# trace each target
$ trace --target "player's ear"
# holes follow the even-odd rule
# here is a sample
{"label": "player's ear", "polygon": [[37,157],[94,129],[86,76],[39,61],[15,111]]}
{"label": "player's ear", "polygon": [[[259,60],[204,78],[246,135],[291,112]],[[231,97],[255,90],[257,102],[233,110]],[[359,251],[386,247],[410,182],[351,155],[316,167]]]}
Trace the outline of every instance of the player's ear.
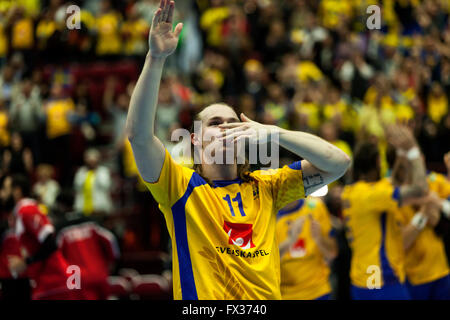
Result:
{"label": "player's ear", "polygon": [[191,143],[195,146],[200,146],[201,144],[200,140],[197,134],[195,133],[191,133],[190,137],[191,139]]}

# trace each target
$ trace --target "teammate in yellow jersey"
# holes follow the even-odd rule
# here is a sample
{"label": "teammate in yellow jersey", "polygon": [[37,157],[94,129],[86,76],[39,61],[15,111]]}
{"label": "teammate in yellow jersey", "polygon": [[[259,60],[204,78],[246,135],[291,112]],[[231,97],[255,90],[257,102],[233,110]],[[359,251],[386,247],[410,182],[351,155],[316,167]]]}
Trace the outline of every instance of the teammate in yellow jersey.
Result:
{"label": "teammate in yellow jersey", "polygon": [[280,244],[281,272],[281,289],[282,299],[293,300],[329,300],[331,296],[331,287],[329,281],[330,269],[329,265],[337,254],[337,245],[327,208],[320,198],[309,197],[305,199],[301,199],[291,203],[278,212],[277,227],[277,237]]}
{"label": "teammate in yellow jersey", "polygon": [[[173,291],[175,299],[280,299],[280,262],[276,236],[276,213],[285,205],[297,199],[303,198],[323,186],[337,179],[345,173],[350,163],[349,157],[337,148],[318,137],[306,133],[289,131],[273,126],[268,126],[252,121],[241,113],[240,119],[232,108],[224,104],[213,104],[202,110],[197,117],[202,130],[190,134],[189,138],[200,161],[191,169],[177,164],[154,133],[154,125],[158,93],[165,58],[175,50],[182,27],[180,22],[172,32],[173,1],[161,0],[159,9],[155,12],[149,37],[150,50],[131,98],[126,128],[139,172],[164,215],[173,246]],[[280,145],[306,160],[277,169],[249,172],[246,165],[238,162],[236,156],[223,164],[219,161],[211,161],[216,154],[228,155],[236,149],[237,141],[246,138],[258,139],[261,133],[271,131],[272,137],[278,136]],[[212,150],[209,156],[207,150]]]}
{"label": "teammate in yellow jersey", "polygon": [[[410,205],[399,209],[403,226],[403,242],[406,255],[405,267],[407,280],[407,287],[412,299],[419,300],[450,300],[450,272],[443,239],[436,233],[435,228],[441,219],[450,218],[450,203],[446,198],[450,196],[449,186],[450,182],[442,175],[433,172],[428,175],[429,195],[418,199]],[[409,169],[401,158],[397,158],[393,179],[399,184],[408,184],[410,179]],[[443,214],[442,218],[440,210]]]}
{"label": "teammate in yellow jersey", "polygon": [[351,291],[353,299],[410,299],[405,284],[403,243],[401,233],[401,226],[396,208],[409,199],[425,194],[427,190],[424,165],[416,142],[411,132],[406,127],[391,127],[387,133],[389,142],[399,150],[405,151],[412,166],[412,181],[411,185],[395,188],[388,178],[380,180],[380,160],[377,146],[372,143],[364,143],[358,146],[354,158],[354,171],[355,183],[345,186],[342,193],[343,216],[346,229],[346,234],[352,253],[350,276],[352,286]]}

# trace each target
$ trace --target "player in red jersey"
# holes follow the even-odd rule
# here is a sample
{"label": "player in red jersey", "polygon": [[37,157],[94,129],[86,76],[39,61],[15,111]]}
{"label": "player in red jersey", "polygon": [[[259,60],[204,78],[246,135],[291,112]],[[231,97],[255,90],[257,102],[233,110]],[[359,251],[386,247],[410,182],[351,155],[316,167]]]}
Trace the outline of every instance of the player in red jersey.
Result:
{"label": "player in red jersey", "polygon": [[59,214],[64,221],[58,226],[57,239],[58,246],[65,260],[70,264],[79,266],[82,271],[83,276],[81,279],[81,290],[83,294],[83,298],[88,300],[105,299],[108,297],[108,277],[112,268],[120,255],[119,247],[115,237],[110,231],[94,222],[84,217],[83,214],[71,211],[73,204],[73,198],[71,194],[63,192],[57,199],[57,205]]}
{"label": "player in red jersey", "polygon": [[35,200],[29,198],[30,192],[30,185],[28,179],[20,175],[12,176],[11,190],[7,190],[8,187],[4,185],[4,193],[13,198],[15,205],[13,212],[13,228],[20,241],[22,257],[14,256],[8,256],[8,263],[11,274],[16,277],[16,276],[25,272],[32,281],[32,299],[76,299],[80,298],[80,294],[79,290],[69,288],[67,284],[69,275],[66,274],[68,266],[61,253],[57,248],[54,232],[54,228],[48,217],[44,214]]}

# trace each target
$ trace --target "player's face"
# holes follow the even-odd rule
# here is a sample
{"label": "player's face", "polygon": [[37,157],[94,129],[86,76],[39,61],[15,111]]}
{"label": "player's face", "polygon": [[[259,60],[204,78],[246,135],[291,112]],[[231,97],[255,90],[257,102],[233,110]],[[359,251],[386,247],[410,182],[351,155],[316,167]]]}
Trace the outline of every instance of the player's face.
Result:
{"label": "player's face", "polygon": [[[221,104],[214,104],[204,109],[199,115],[202,122],[202,148],[204,149],[208,147],[209,150],[219,150],[223,152],[224,156],[227,149],[231,148],[235,148],[235,143],[226,143],[225,140],[221,141],[216,140],[223,136],[224,129],[219,128],[220,124],[239,122],[240,121],[236,113],[231,107]],[[211,154],[214,155],[214,152]]]}

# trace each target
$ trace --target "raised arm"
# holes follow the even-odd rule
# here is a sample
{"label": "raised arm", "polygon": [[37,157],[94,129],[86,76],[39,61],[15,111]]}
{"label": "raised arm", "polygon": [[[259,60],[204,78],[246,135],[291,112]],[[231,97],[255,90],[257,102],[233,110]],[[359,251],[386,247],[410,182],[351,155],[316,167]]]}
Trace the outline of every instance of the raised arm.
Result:
{"label": "raised arm", "polygon": [[408,201],[414,198],[423,196],[428,193],[428,186],[426,178],[426,171],[424,161],[417,143],[411,130],[403,126],[390,126],[386,131],[388,140],[396,149],[398,154],[406,156],[410,164],[411,183],[400,187],[399,203],[403,205],[408,203]]}
{"label": "raised arm", "polygon": [[165,150],[163,145],[154,134],[154,126],[159,88],[164,64],[167,57],[175,51],[182,28],[182,23],[177,24],[176,28],[172,32],[172,23],[174,8],[175,6],[174,1],[166,0],[160,0],[160,6],[154,15],[149,36],[149,51],[146,57],[143,69],[134,89],[130,102],[130,105],[127,117],[126,128],[127,135],[132,147],[135,159],[139,172],[144,180],[148,182],[154,182],[158,180],[164,162]]}

